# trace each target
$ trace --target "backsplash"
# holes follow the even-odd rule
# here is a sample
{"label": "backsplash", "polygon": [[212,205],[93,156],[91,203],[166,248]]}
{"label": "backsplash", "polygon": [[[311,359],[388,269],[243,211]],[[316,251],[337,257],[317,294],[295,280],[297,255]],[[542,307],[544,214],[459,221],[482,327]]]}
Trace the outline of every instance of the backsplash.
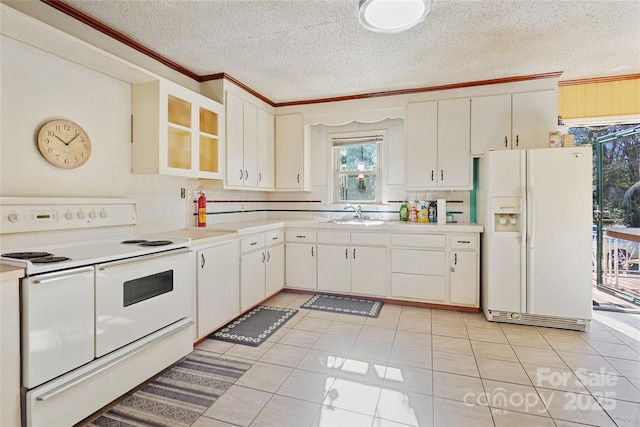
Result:
{"label": "backsplash", "polygon": [[[207,202],[207,225],[236,221],[264,219],[283,219],[287,220],[302,219],[336,219],[347,218],[353,215],[351,209],[345,209],[346,204],[331,204],[319,198],[313,198],[315,191],[311,193],[267,193],[203,189]],[[413,200],[426,200],[447,199],[447,211],[453,213],[453,220],[459,223],[468,223],[470,216],[470,191],[439,191],[416,194],[416,192],[405,192],[404,196],[383,204],[362,204],[362,212],[372,219],[378,219],[399,220],[399,209],[404,201]],[[191,201],[192,207],[189,212],[188,226],[196,226],[196,208],[197,192]]]}

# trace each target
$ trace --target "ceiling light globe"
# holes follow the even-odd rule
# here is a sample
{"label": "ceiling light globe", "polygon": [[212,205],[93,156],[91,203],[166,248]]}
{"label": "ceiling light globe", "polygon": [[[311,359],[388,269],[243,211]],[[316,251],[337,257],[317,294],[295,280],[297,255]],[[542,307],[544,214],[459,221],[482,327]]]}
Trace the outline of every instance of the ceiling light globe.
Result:
{"label": "ceiling light globe", "polygon": [[370,31],[386,33],[395,33],[405,31],[424,21],[431,11],[431,0],[360,0],[358,18],[361,24]]}

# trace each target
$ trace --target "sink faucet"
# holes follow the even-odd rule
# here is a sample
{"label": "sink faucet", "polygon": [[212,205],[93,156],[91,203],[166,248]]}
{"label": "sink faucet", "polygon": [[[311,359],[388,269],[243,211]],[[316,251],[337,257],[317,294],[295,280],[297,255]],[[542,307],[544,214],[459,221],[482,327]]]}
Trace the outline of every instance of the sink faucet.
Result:
{"label": "sink faucet", "polygon": [[354,218],[359,219],[357,220],[362,220],[364,219],[362,215],[362,212],[361,207],[359,204],[356,206],[351,205],[345,206],[344,210],[345,209],[352,209],[354,212],[355,213]]}

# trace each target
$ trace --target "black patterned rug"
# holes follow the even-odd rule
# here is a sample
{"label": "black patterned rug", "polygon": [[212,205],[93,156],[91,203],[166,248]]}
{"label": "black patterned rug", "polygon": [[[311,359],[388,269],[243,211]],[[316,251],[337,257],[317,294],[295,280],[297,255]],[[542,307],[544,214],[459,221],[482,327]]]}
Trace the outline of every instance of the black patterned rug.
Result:
{"label": "black patterned rug", "polygon": [[219,357],[206,352],[196,350],[130,395],[125,397],[113,407],[92,421],[88,426],[109,427],[145,427],[149,426],[176,427],[188,427],[207,409],[250,367],[251,363]]}
{"label": "black patterned rug", "polygon": [[258,346],[288,321],[293,316],[298,312],[298,310],[285,308],[264,306],[259,306],[237,318],[233,321],[209,335],[209,338],[223,341],[252,346]]}
{"label": "black patterned rug", "polygon": [[384,303],[382,301],[331,295],[318,294],[314,296],[302,305],[301,308],[324,311],[356,315],[377,318]]}

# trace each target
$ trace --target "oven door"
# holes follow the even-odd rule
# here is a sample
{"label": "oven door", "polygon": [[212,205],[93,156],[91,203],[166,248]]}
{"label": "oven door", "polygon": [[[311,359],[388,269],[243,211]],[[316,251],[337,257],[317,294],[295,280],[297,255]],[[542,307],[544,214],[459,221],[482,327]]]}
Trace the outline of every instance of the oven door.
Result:
{"label": "oven door", "polygon": [[23,385],[27,388],[32,388],[93,360],[94,356],[94,268],[90,266],[22,278],[21,284],[22,356],[22,371]]}
{"label": "oven door", "polygon": [[193,270],[190,266],[190,249],[177,250],[96,265],[96,358],[104,355],[139,339],[168,325],[190,316],[191,296],[193,281]]}

